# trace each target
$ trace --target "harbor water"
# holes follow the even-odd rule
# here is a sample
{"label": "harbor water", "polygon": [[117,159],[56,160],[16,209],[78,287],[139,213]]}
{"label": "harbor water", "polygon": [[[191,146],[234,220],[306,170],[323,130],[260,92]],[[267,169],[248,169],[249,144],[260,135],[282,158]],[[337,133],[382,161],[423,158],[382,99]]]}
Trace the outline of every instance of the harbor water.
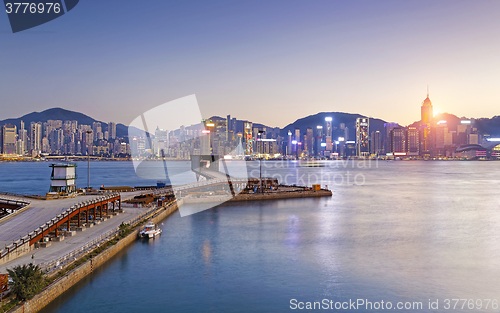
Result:
{"label": "harbor water", "polygon": [[[163,232],[159,238],[137,241],[45,308],[42,312],[270,312],[313,311],[293,309],[294,304],[312,302],[331,303],[370,302],[373,307],[359,306],[356,311],[396,311],[396,304],[422,306],[400,311],[419,312],[479,311],[495,312],[494,303],[500,301],[500,182],[498,162],[416,161],[367,162],[359,161],[328,161],[321,167],[301,167],[295,162],[265,162],[262,166],[263,176],[275,176],[288,185],[320,183],[333,191],[333,197],[327,198],[228,203],[181,219],[177,212],[160,224]],[[47,191],[50,172],[47,163],[0,163],[1,180],[0,190],[21,193],[43,193]],[[91,185],[156,185],[156,180],[137,177],[131,162],[91,162]],[[79,185],[86,186],[86,163],[78,163]],[[462,310],[462,301],[453,309],[453,301],[446,310],[447,299],[468,299]],[[254,162],[248,166],[252,176],[260,170],[260,163]],[[372,308],[382,301],[392,305],[392,310]],[[189,169],[189,162],[178,162],[179,172]],[[475,304],[471,310],[469,299]],[[429,302],[439,306],[430,308]],[[345,311],[354,310],[351,305]]]}

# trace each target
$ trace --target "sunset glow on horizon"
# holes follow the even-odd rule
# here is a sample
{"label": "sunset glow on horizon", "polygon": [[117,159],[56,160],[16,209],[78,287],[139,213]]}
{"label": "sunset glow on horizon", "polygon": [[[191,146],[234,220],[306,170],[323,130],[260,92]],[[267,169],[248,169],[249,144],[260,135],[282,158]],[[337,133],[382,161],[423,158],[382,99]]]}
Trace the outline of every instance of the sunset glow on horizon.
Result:
{"label": "sunset glow on horizon", "polygon": [[[240,119],[254,120],[267,125],[281,127],[300,118],[320,112],[341,112],[356,113],[406,125],[420,119],[420,103],[426,98],[426,88],[430,85],[430,98],[439,111],[473,118],[498,116],[499,93],[500,43],[492,38],[500,38],[500,1],[422,1],[408,2],[396,1],[350,2],[345,1],[283,2],[169,2],[157,1],[153,11],[129,2],[110,0],[100,4],[98,11],[91,3],[81,2],[68,18],[64,17],[19,34],[11,34],[6,14],[0,14],[0,27],[2,31],[2,85],[0,115],[4,118],[15,117],[53,107],[60,107],[96,117],[128,124],[137,115],[160,104],[192,94],[196,94],[203,117],[230,114]],[[280,114],[265,114],[278,110]]]}

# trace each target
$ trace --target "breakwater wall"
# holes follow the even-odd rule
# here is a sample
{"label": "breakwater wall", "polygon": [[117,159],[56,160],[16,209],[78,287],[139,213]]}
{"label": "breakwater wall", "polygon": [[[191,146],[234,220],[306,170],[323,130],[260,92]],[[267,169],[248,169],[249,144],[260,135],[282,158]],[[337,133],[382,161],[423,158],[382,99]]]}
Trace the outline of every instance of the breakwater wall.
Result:
{"label": "breakwater wall", "polygon": [[[136,240],[138,235],[139,230],[137,229],[124,238],[119,240],[116,244],[106,249],[96,256],[72,270],[62,277],[58,279],[30,300],[27,301],[9,311],[9,313],[34,313],[39,311],[44,307],[78,282],[86,276],[92,273],[95,268],[99,267],[127,246]],[[151,220],[156,223],[167,217],[177,210],[179,205],[182,205],[182,200],[175,202],[168,206],[160,208],[151,215]]]}
{"label": "breakwater wall", "polygon": [[233,197],[225,195],[218,196],[196,197],[187,197],[183,198],[184,203],[203,203],[212,201],[217,202],[249,201],[272,200],[284,199],[297,198],[320,197],[331,197],[333,193],[329,190],[319,190],[315,191],[311,190],[295,190],[297,191],[274,192],[262,193],[242,194],[240,193]]}
{"label": "breakwater wall", "polygon": [[293,198],[319,197],[333,196],[331,190],[319,190],[315,191],[311,190],[300,190],[302,191],[279,192],[266,193],[244,194],[239,194],[234,197],[228,201],[245,201],[266,200],[286,199]]}

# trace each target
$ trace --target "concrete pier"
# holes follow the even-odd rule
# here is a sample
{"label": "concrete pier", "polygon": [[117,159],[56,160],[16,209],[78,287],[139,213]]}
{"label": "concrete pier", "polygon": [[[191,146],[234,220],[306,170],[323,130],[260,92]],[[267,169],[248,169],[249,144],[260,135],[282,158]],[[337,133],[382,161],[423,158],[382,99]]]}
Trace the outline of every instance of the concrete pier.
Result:
{"label": "concrete pier", "polygon": [[[52,241],[53,245],[48,249],[43,249],[42,253],[35,248],[34,241],[32,245],[27,241],[18,246],[15,250],[7,255],[0,256],[0,273],[5,273],[7,268],[11,268],[19,264],[26,264],[32,262],[31,257],[33,253],[36,255],[35,262],[37,264],[49,263],[53,260],[63,256],[76,248],[118,226],[120,223],[125,222],[147,210],[147,208],[137,208],[127,207],[124,212],[113,219],[92,228],[86,228],[86,231],[76,233],[76,225],[71,226],[70,231],[61,230],[58,232],[66,237],[64,241]],[[29,199],[30,203],[29,207],[9,218],[0,221],[0,251],[5,252],[5,247],[10,245],[12,248],[14,242],[27,235],[48,221],[52,220],[72,206],[80,203],[94,200],[103,196],[89,195],[85,195],[72,198],[52,200],[43,200]],[[122,201],[131,198],[143,192],[120,193]],[[10,200],[16,197],[8,196]],[[22,198],[15,198],[19,200],[27,200]]]}

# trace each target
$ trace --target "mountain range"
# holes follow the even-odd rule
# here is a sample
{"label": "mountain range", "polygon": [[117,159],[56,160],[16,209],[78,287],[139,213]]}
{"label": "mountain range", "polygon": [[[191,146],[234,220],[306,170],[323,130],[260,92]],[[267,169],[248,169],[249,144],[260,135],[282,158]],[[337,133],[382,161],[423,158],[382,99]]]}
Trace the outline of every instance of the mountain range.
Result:
{"label": "mountain range", "polygon": [[[289,124],[282,129],[281,128],[280,136],[286,137],[289,130],[293,133],[295,128],[299,128],[301,134],[305,134],[308,127],[315,127],[318,125],[325,126],[325,117],[331,117],[332,119],[331,125],[332,125],[332,138],[344,137],[344,131],[340,128],[340,124],[343,124],[348,127],[350,132],[349,139],[354,140],[355,136],[355,129],[354,129],[357,118],[364,118],[365,116],[358,114],[339,112],[322,112],[299,119],[294,122]],[[369,122],[370,132],[375,131],[383,131],[386,121],[376,118],[370,118]],[[317,131],[313,130],[314,134]]]}
{"label": "mountain range", "polygon": [[[308,127],[314,127],[317,125],[325,126],[325,117],[332,117],[332,126],[333,138],[344,136],[344,131],[338,126],[342,123],[349,128],[349,137],[352,141],[355,137],[355,131],[354,127],[356,119],[362,117],[367,117],[365,115],[340,112],[321,112],[316,114],[301,118],[289,124],[283,128],[279,129],[280,136],[286,137],[289,130],[293,133],[295,128],[299,128],[302,135],[305,134]],[[95,122],[100,122],[102,127],[102,132],[106,131],[108,127],[107,122],[97,120],[85,114],[60,108],[53,108],[40,112],[33,112],[18,118],[11,118],[0,121],[0,125],[7,124],[13,124],[20,128],[20,122],[24,121],[27,130],[31,122],[45,122],[49,120],[75,120],[81,125],[91,125]],[[500,116],[496,116],[492,118],[481,118],[475,120],[475,125],[481,133],[500,137]],[[450,131],[454,131],[462,119],[452,114],[444,113],[436,116],[435,118],[441,120],[446,120]],[[386,121],[376,118],[370,118],[370,132],[375,131],[383,131]],[[128,138],[128,126],[121,124],[116,124],[117,137]],[[254,123],[255,127],[264,127],[273,128],[262,124]],[[417,121],[408,126],[418,126],[420,121]]]}
{"label": "mountain range", "polygon": [[[92,126],[94,122],[100,122],[103,132],[108,130],[108,122],[99,121],[82,113],[77,112],[64,109],[60,108],[53,108],[40,112],[34,112],[30,113],[18,118],[11,118],[0,121],[0,125],[9,124],[16,125],[19,130],[19,128],[22,120],[25,125],[25,129],[28,129],[31,122],[46,122],[49,120],[63,120],[61,121],[69,120],[73,121],[74,120],[78,121],[78,125],[88,125]],[[116,124],[116,133],[117,137],[128,137],[128,127],[123,124]]]}

